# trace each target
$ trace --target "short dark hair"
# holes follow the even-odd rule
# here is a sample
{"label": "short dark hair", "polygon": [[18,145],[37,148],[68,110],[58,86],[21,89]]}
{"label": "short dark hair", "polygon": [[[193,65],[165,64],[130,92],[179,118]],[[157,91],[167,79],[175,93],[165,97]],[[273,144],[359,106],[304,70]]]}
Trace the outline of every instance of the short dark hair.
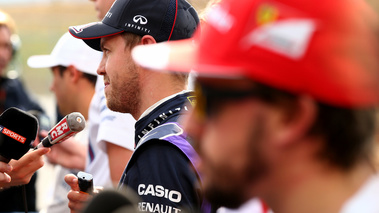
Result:
{"label": "short dark hair", "polygon": [[58,65],[59,66],[55,66],[58,68],[60,76],[63,76],[63,74],[67,68],[66,66]]}
{"label": "short dark hair", "polygon": [[127,32],[123,32],[122,34],[121,32],[121,36],[124,38],[125,44],[125,48],[133,49],[132,48],[134,47],[141,41],[142,37],[142,36],[132,33]]}
{"label": "short dark hair", "polygon": [[[374,140],[376,125],[376,108],[370,108],[352,109],[339,107],[320,102],[316,102],[318,113],[316,119],[308,133],[309,136],[320,136],[325,139],[325,142],[317,157],[330,163],[344,170],[347,170],[351,168],[359,161],[363,159],[370,159],[372,154],[372,147]],[[299,96],[264,85],[255,83],[258,89],[262,95],[260,99],[267,103],[285,108],[286,112],[296,114],[295,100]]]}
{"label": "short dark hair", "polygon": [[[84,78],[86,79],[95,87],[97,81],[97,77],[96,75],[92,75],[87,73],[82,72]],[[57,66],[61,77],[62,75],[63,77],[63,74],[67,68],[66,66],[59,65]]]}
{"label": "short dark hair", "polygon": [[374,142],[374,137],[376,125],[376,111],[374,108],[360,109],[351,109],[336,107],[318,102],[318,116],[312,128],[309,133],[315,135],[323,135],[326,140],[325,149],[320,153],[320,157],[324,158],[346,170],[352,167],[358,160],[371,158],[372,146]]}
{"label": "short dark hair", "polygon": [[82,72],[83,73],[83,77],[89,81],[94,87],[96,86],[97,78],[97,76],[95,75],[90,74]]}

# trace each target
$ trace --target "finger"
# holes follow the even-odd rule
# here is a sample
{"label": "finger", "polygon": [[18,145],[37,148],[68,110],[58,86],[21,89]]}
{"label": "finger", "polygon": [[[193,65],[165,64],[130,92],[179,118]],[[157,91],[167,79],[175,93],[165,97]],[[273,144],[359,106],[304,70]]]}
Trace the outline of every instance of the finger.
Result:
{"label": "finger", "polygon": [[42,156],[48,153],[52,149],[43,147],[33,151],[30,151],[24,155],[24,156],[19,159],[20,163],[25,164],[31,163],[32,162],[36,160]]}
{"label": "finger", "polygon": [[23,168],[25,171],[26,172],[39,170],[37,169],[41,168],[44,164],[44,162],[42,156],[50,151],[50,148],[42,148],[34,151],[30,151],[20,158],[19,160],[15,161],[14,160],[10,161],[10,164],[13,165],[15,171],[16,170]]}
{"label": "finger", "polygon": [[2,162],[0,162],[0,172],[3,172],[8,173],[12,171],[12,166],[6,163]]}
{"label": "finger", "polygon": [[71,211],[69,212],[74,213],[76,213],[83,212],[81,211],[83,207],[84,208],[82,203],[69,202],[68,204],[68,208],[69,207]]}
{"label": "finger", "polygon": [[71,190],[67,195],[67,197],[71,202],[80,203],[87,202],[85,201],[89,200],[92,196],[87,193],[83,193],[78,191],[75,191]]}
{"label": "finger", "polygon": [[68,193],[67,197],[69,201],[68,205],[72,213],[73,212],[81,212],[87,200],[91,198],[91,196],[87,194],[76,191],[72,191],[72,190]]}
{"label": "finger", "polygon": [[51,148],[41,147],[42,148],[37,148],[39,149],[32,151],[34,152],[38,153],[36,155],[42,156],[50,152],[51,150]]}
{"label": "finger", "polygon": [[10,183],[11,181],[11,177],[6,173],[0,173],[0,183]]}
{"label": "finger", "polygon": [[69,175],[66,175],[64,179],[67,184],[71,187],[71,190],[76,191],[80,191],[78,183],[78,179],[75,175],[71,174],[67,174]]}

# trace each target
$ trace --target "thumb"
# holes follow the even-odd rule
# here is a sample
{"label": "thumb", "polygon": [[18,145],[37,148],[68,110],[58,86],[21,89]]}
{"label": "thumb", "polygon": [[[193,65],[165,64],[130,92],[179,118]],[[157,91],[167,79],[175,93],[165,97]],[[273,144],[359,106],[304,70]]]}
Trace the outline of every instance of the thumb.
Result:
{"label": "thumb", "polygon": [[67,174],[69,175],[66,175],[64,179],[67,184],[71,187],[71,190],[76,191],[80,191],[80,189],[78,183],[78,179],[75,175],[71,174]]}

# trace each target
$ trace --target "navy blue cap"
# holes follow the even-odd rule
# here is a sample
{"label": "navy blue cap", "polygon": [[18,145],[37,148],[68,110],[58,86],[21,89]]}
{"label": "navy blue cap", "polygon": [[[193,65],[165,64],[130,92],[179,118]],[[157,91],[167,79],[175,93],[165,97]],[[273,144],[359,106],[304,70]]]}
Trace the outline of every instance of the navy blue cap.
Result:
{"label": "navy blue cap", "polygon": [[111,36],[123,32],[130,32],[141,36],[150,35],[158,42],[190,38],[196,29],[199,23],[199,19],[196,10],[185,0],[116,0],[101,22],[95,22],[83,25],[69,27],[69,31],[74,37],[85,40],[83,41],[92,48],[101,52],[100,39],[103,37]]}

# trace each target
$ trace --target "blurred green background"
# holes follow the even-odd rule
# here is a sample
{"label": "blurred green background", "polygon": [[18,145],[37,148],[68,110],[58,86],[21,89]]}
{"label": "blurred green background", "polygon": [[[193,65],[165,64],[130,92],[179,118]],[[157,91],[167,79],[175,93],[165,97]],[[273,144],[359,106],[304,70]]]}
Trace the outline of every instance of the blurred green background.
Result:
{"label": "blurred green background", "polygon": [[[21,76],[29,90],[37,95],[41,94],[45,94],[49,92],[48,88],[51,77],[48,70],[38,69],[38,70],[29,68],[26,63],[29,56],[37,54],[49,54],[57,41],[62,34],[66,32],[69,26],[83,24],[94,21],[97,21],[93,3],[88,0],[51,0],[39,1],[27,0],[21,1],[11,0],[7,0],[5,4],[0,2],[0,9],[10,14],[16,22],[18,35],[21,39],[22,46],[18,52],[15,63],[17,71],[21,73]],[[197,0],[192,2],[195,8],[201,8],[206,4],[207,0]],[[13,1],[15,3],[9,3]]]}
{"label": "blurred green background", "polygon": [[[38,99],[42,106],[53,119],[55,115],[54,97],[49,88],[52,77],[49,69],[33,69],[27,66],[27,60],[29,56],[40,54],[49,54],[60,37],[67,31],[69,26],[75,25],[79,25],[91,22],[97,21],[96,14],[94,7],[94,3],[88,0],[0,0],[0,9],[9,14],[14,20],[16,24],[16,32],[19,36],[21,41],[21,46],[18,51],[14,61],[8,70],[17,70],[28,91]],[[191,2],[197,10],[201,10],[209,0],[194,0],[189,2]]]}
{"label": "blurred green background", "polygon": [[[17,71],[19,71],[24,82],[29,91],[37,96],[52,95],[49,91],[51,76],[50,71],[46,69],[32,69],[27,66],[26,62],[29,56],[37,54],[49,54],[57,41],[62,34],[66,32],[68,27],[72,25],[78,25],[94,21],[97,21],[93,2],[86,0],[0,0],[0,9],[10,14],[15,20],[17,27],[17,32],[21,39],[22,45],[17,55],[15,63]],[[194,0],[190,1],[200,13],[208,1],[208,0]],[[376,11],[379,11],[379,0],[366,0],[373,6]]]}
{"label": "blurred green background", "polygon": [[93,3],[89,1],[60,1],[38,2],[27,0],[21,3],[5,4],[0,6],[2,10],[10,14],[16,22],[16,29],[21,41],[21,46],[17,54],[16,61],[14,62],[16,67],[13,66],[9,69],[17,69],[30,92],[37,95],[49,93],[49,88],[51,77],[49,69],[33,69],[28,67],[26,63],[29,56],[37,54],[49,54],[57,41],[62,34],[66,32],[69,26],[82,24],[93,21],[97,21],[94,9]]}

